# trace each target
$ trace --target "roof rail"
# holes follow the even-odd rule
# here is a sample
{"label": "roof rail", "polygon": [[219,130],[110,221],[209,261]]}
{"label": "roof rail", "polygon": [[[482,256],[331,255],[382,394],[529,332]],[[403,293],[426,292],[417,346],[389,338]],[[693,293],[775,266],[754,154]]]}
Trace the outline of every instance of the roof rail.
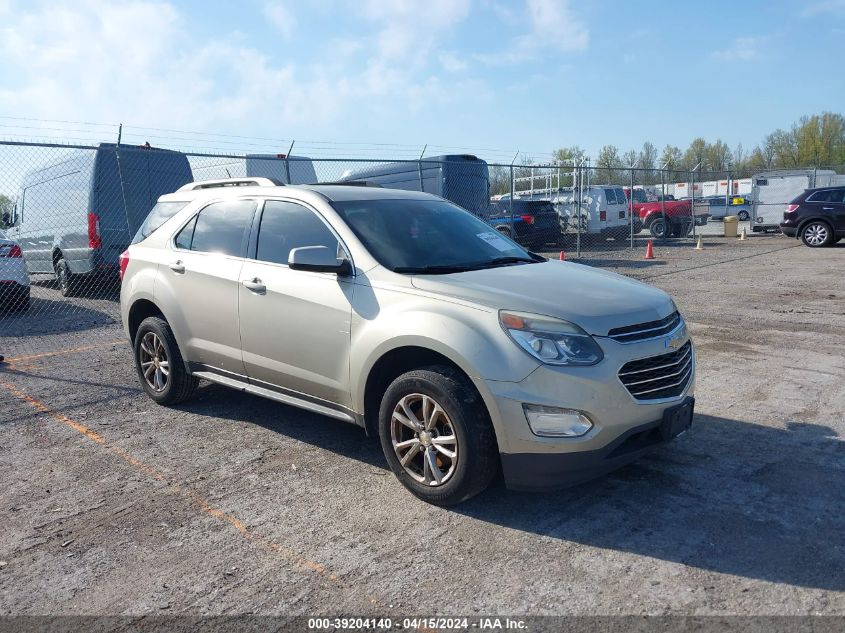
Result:
{"label": "roof rail", "polygon": [[323,186],[325,185],[338,186],[370,187],[383,188],[383,186],[373,181],[363,180],[351,180],[349,181],[333,181],[313,183],[311,184]]}
{"label": "roof rail", "polygon": [[232,178],[198,181],[192,182],[182,186],[176,191],[193,191],[205,189],[227,187],[253,186],[264,187],[269,187],[282,186],[284,184],[273,179],[262,177],[251,177],[249,178]]}

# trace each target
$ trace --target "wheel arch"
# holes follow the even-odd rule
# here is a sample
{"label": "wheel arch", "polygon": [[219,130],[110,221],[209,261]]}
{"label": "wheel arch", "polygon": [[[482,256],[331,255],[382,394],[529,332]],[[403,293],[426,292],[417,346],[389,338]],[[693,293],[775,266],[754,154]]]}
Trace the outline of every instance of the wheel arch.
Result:
{"label": "wheel arch", "polygon": [[801,235],[808,224],[815,222],[822,222],[828,227],[834,237],[835,237],[835,227],[830,219],[822,216],[814,216],[801,221],[798,226],[796,237],[800,240]]}
{"label": "wheel arch", "polygon": [[135,337],[140,324],[147,318],[154,316],[158,316],[167,321],[166,317],[160,308],[152,301],[146,298],[142,298],[134,301],[129,310],[127,318],[127,332],[130,337],[130,342],[134,343]]}
{"label": "wheel arch", "polygon": [[454,368],[466,377],[468,381],[472,383],[470,376],[458,362],[435,350],[418,345],[404,345],[390,349],[382,354],[374,363],[370,369],[364,383],[363,402],[364,424],[367,435],[378,436],[378,414],[382,397],[390,383],[404,373],[427,366],[436,365],[446,365]]}

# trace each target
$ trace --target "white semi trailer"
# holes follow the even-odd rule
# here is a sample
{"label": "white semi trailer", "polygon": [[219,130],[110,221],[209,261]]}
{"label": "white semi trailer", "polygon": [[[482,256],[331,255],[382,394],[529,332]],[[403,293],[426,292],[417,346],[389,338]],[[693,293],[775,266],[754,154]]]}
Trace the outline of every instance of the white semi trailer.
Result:
{"label": "white semi trailer", "polygon": [[752,231],[759,232],[778,230],[786,205],[806,189],[835,185],[845,178],[830,170],[801,169],[797,170],[778,170],[760,173],[752,177]]}

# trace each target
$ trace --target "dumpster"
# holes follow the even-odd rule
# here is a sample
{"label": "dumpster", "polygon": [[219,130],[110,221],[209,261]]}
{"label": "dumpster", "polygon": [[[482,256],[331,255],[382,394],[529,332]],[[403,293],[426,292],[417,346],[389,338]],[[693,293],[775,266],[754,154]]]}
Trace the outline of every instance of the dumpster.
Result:
{"label": "dumpster", "polygon": [[724,237],[737,237],[738,233],[738,216],[726,216],[724,219]]}

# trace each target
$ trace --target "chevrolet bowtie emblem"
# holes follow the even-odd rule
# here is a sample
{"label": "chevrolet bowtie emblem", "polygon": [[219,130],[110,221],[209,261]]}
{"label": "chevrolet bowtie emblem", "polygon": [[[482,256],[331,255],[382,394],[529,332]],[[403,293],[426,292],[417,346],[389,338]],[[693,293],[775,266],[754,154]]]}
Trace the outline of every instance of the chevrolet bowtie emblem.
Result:
{"label": "chevrolet bowtie emblem", "polygon": [[682,346],[685,341],[686,337],[686,328],[684,327],[676,334],[670,338],[665,341],[665,347],[673,350],[677,350]]}

